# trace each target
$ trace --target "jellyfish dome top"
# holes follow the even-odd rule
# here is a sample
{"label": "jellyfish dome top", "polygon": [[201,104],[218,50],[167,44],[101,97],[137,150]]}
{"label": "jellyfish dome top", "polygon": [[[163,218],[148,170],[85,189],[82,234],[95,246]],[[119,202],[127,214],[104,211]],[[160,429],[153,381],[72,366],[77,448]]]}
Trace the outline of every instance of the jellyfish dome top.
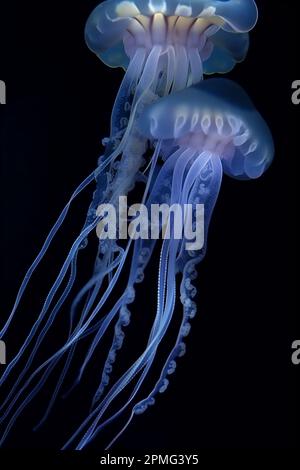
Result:
{"label": "jellyfish dome top", "polygon": [[[136,76],[140,76],[142,70],[156,74],[157,88],[161,94],[166,94],[171,87],[173,91],[185,88],[187,84],[196,83],[202,79],[203,73],[228,72],[239,62],[245,58],[249,43],[248,32],[255,26],[257,19],[257,8],[254,0],[185,0],[181,2],[177,0],[107,0],[98,5],[88,19],[85,33],[87,45],[103,62],[112,67],[130,68]],[[140,66],[145,62],[145,68]]]}

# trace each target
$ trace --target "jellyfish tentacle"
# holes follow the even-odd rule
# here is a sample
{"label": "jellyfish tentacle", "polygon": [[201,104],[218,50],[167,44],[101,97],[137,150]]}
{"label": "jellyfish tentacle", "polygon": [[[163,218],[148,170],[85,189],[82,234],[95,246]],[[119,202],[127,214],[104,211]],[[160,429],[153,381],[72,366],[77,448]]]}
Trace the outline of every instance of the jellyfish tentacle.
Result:
{"label": "jellyfish tentacle", "polygon": [[[32,381],[46,366],[50,365],[45,372],[42,378],[38,384],[30,394],[24,400],[14,413],[7,426],[0,442],[0,446],[2,445],[15,421],[32,399],[38,392],[57,363],[56,359],[60,359],[66,350],[79,339],[82,338],[82,333],[87,329],[87,325],[90,324],[93,318],[90,317],[86,322],[86,324],[81,327],[79,331],[75,331],[72,336],[64,346],[62,347],[35,370],[12,400],[6,411],[0,419],[0,423],[6,419],[16,402]],[[99,329],[103,335],[120,307],[122,298],[115,304],[115,308],[104,318]],[[94,315],[96,308],[93,313]]]}
{"label": "jellyfish tentacle", "polygon": [[[184,313],[182,323],[178,335],[176,343],[169,356],[162,371],[160,378],[155,387],[149,396],[134,406],[131,416],[127,423],[108,447],[122,434],[130,423],[134,414],[140,414],[144,412],[149,405],[153,405],[155,401],[155,396],[158,392],[162,393],[168,386],[168,381],[167,376],[172,374],[175,370],[176,366],[176,358],[184,354],[184,344],[182,340],[189,332],[189,324],[188,319],[192,318],[196,312],[195,309],[195,304],[189,301],[188,295],[195,294],[195,289],[192,289],[191,284],[187,285],[187,279],[184,275],[184,280],[181,285],[182,299],[184,302]],[[201,178],[201,171],[207,164],[211,156],[209,152],[203,152],[194,162],[191,166],[186,177],[184,184],[179,197],[181,204],[189,202],[188,195],[195,184],[195,180]],[[184,172],[184,168],[177,163],[177,167],[175,166],[173,178],[178,183],[178,187],[181,188]],[[178,242],[172,239],[173,247],[173,260],[175,260],[178,247]],[[176,200],[176,193],[178,198],[178,188],[176,192],[176,184],[171,186],[173,188],[171,201]],[[83,442],[82,440],[82,446],[92,439],[93,433]],[[185,286],[187,294],[183,300],[183,286]],[[103,427],[100,425],[94,434],[96,435]],[[126,408],[131,400],[131,396],[127,403],[122,409]],[[189,263],[195,265],[195,260]],[[182,154],[186,159],[186,152]],[[151,366],[152,360],[147,367]],[[174,307],[170,309],[173,312]],[[214,205],[212,205],[211,212]],[[216,199],[218,192],[215,196]]]}
{"label": "jellyfish tentacle", "polygon": [[174,79],[176,67],[176,58],[175,51],[173,46],[169,46],[167,51],[168,59],[167,74],[166,79],[166,83],[164,95],[168,95],[170,93]]}
{"label": "jellyfish tentacle", "polygon": [[[110,349],[102,371],[101,381],[93,400],[92,407],[100,398],[109,382],[109,377],[116,359],[116,352],[121,349],[124,338],[123,327],[128,326],[130,321],[130,313],[125,302],[120,309],[118,321],[115,326],[115,330],[111,348]],[[142,282],[144,267],[144,256],[140,261],[140,254],[138,254],[134,251],[130,272],[129,281],[127,288],[133,290],[134,288],[134,284],[138,282]],[[150,162],[150,169],[148,179],[142,200],[143,205],[145,202],[152,182],[152,178],[156,167],[161,146],[161,142],[158,142]]]}
{"label": "jellyfish tentacle", "polygon": [[150,88],[152,86],[157,74],[157,70],[160,57],[162,50],[162,46],[157,45],[152,48],[147,58],[143,71],[142,75],[137,85],[133,102],[133,107],[137,103],[141,96],[143,96]]}
{"label": "jellyfish tentacle", "polygon": [[[5,413],[0,417],[0,422],[4,421],[16,402],[21,393],[25,390],[27,386],[26,384],[30,384],[32,379],[34,378],[39,371],[43,369],[46,365],[50,364],[51,366],[49,373],[51,372],[52,368],[52,361],[54,361],[53,364],[54,366],[56,363],[56,358],[60,359],[60,355],[64,353],[67,348],[69,347],[69,343],[67,343],[61,348],[53,355],[32,373],[25,385],[21,389],[13,399],[7,409]],[[70,340],[72,345],[75,341],[73,336],[76,335],[78,328],[76,328]],[[15,385],[12,391],[9,395],[5,401],[4,406],[15,391]],[[17,380],[16,385],[17,386],[21,380]],[[26,374],[21,374],[21,379]],[[78,340],[79,335],[74,337]],[[84,319],[82,319],[82,323]],[[89,321],[90,323],[90,318]]]}
{"label": "jellyfish tentacle", "polygon": [[[139,239],[135,241],[134,250],[129,278],[128,286],[132,286],[136,281],[136,275],[142,275],[147,265],[156,242],[156,240],[145,240]],[[178,150],[165,164],[163,169],[157,178],[149,196],[147,204],[148,210],[152,203],[157,203],[164,202],[164,193],[162,193],[161,189],[165,184],[173,170],[172,169],[180,152]],[[101,382],[94,396],[92,407],[96,404],[100,396],[99,391],[101,387]],[[148,178],[148,186],[150,186],[151,177]]]}
{"label": "jellyfish tentacle", "polygon": [[[46,369],[42,377],[30,393],[25,398],[22,403],[17,409],[10,420],[2,437],[0,443],[0,448],[7,436],[12,426],[24,409],[37,394],[41,389],[52,371],[67,350],[70,344],[66,344],[49,358],[45,361],[34,371],[21,388],[15,395],[11,402],[8,406],[6,410],[0,418],[0,423],[6,420],[8,416],[13,408],[15,404],[34,379],[42,370],[46,368]],[[84,334],[78,338],[80,340],[93,333],[101,327],[106,318],[105,316],[93,326],[86,330]],[[74,344],[74,339],[71,343],[71,345]]]}
{"label": "jellyfish tentacle", "polygon": [[[46,360],[34,371],[21,388],[15,395],[11,402],[8,406],[6,410],[0,418],[0,423],[2,423],[8,416],[17,401],[33,380],[43,369],[47,368],[39,382],[16,410],[9,422],[0,441],[0,448],[5,440],[11,428],[24,409],[39,391],[56,365],[63,355],[76,340],[83,338],[97,329],[101,327],[109,315],[100,320],[94,327],[90,328],[90,332],[86,327],[86,332],[82,326],[81,330],[85,331],[85,334],[79,335],[77,334],[72,336],[67,343]],[[86,323],[90,323],[90,318]]]}
{"label": "jellyfish tentacle", "polygon": [[[60,351],[56,352],[52,357],[47,360],[34,371],[23,386],[15,396],[5,413],[1,416],[0,420],[1,424],[8,416],[14,405],[22,394],[30,384],[35,377],[47,366],[49,366],[44,373],[42,377],[29,395],[27,395],[10,420],[1,438],[0,443],[0,447],[1,447],[14,424],[17,419],[24,409],[37,394],[41,389],[52,371],[61,358],[64,353],[68,348],[64,347]],[[104,320],[104,317],[95,325],[86,331],[82,338],[92,333],[100,327]]]}
{"label": "jellyfish tentacle", "polygon": [[[172,258],[173,262],[168,261],[168,292],[171,291],[171,302],[169,297],[164,308],[165,300],[166,281],[162,282],[159,288],[158,307],[158,312],[155,319],[153,328],[150,337],[148,346],[144,354],[147,356],[148,349],[152,347],[152,343],[158,335],[158,343],[162,340],[158,329],[158,333],[155,325],[161,326],[161,321],[157,320],[161,317],[161,311],[165,309],[169,315],[164,314],[163,317],[167,316],[169,323],[171,319],[175,304],[175,266],[176,252],[179,242],[172,240],[173,244],[173,254]],[[144,365],[140,366],[143,362],[141,355],[140,362],[136,360],[137,367],[137,371],[134,364],[114,386],[99,406],[102,408],[96,419],[82,439],[77,449],[82,449],[92,437],[99,421],[108,406],[120,392],[134,377]],[[174,171],[173,178],[171,202],[178,200],[177,188],[181,186],[185,168],[189,160],[188,156],[193,157],[194,152],[188,149],[182,152],[176,163]],[[143,374],[142,379],[139,383],[139,388],[142,383],[153,361],[157,347],[155,347],[147,361],[149,366]],[[168,249],[166,253],[161,259],[163,262],[160,267],[160,272],[166,272],[167,268],[162,266],[166,266],[168,258]],[[164,241],[163,248],[163,253],[166,245]],[[173,272],[173,276],[169,274]],[[177,187],[175,183],[179,184]],[[170,285],[174,287],[169,288]],[[69,445],[70,441],[66,444]],[[87,423],[86,421],[83,426]]]}
{"label": "jellyfish tentacle", "polygon": [[[87,442],[91,440],[98,423],[104,413],[112,401],[120,392],[146,365],[149,358],[151,359],[153,352],[157,348],[160,341],[160,328],[155,337],[144,352],[139,358],[117,382],[113,386],[110,391],[98,406],[91,413],[85,420],[65,445],[62,449],[66,449],[95,416],[94,422],[92,424],[86,432],[76,448],[78,450],[84,447]],[[135,390],[136,394],[143,380],[139,380],[137,388]],[[157,315],[161,314],[157,311]]]}
{"label": "jellyfish tentacle", "polygon": [[[36,332],[38,327],[45,316],[57,290],[61,283],[65,275],[68,265],[67,263],[71,253],[72,253],[72,248],[69,256],[66,261],[62,268],[60,273],[56,281],[50,291],[48,295],[43,308],[37,320],[25,342],[17,355],[11,362],[1,379],[0,384],[4,381],[12,369],[18,361],[27,347],[33,336]],[[52,316],[50,316],[50,321],[48,321],[45,328],[42,333],[43,334],[48,328],[52,322]],[[35,348],[31,357],[30,360],[31,361],[35,354],[37,348]],[[24,375],[27,370],[26,367],[22,374]],[[54,309],[55,315],[59,309]],[[92,228],[94,228],[95,221],[93,225],[92,223]],[[86,232],[84,229],[82,233]],[[61,302],[57,305],[60,306]],[[86,238],[84,237],[82,241]],[[39,339],[38,342],[39,345]]]}
{"label": "jellyfish tentacle", "polygon": [[[130,243],[128,243],[127,247],[122,256],[120,263],[118,263],[117,271],[114,276],[113,280],[111,284],[102,297],[94,309],[92,313],[85,323],[84,322],[86,318],[83,316],[79,323],[72,333],[71,337],[67,341],[67,343],[56,353],[58,354],[62,353],[78,341],[78,340],[86,330],[88,326],[93,320],[100,310],[106,301],[118,279],[130,248]],[[97,344],[100,340],[106,331],[116,314],[121,303],[122,297],[116,304],[109,314],[103,319],[103,322],[97,333],[95,338],[90,347],[82,366],[81,367],[79,375],[75,382],[75,384],[79,383],[86,367],[95,349]]]}
{"label": "jellyfish tentacle", "polygon": [[[195,279],[196,275],[195,266],[204,258],[204,251],[199,255],[185,264],[183,272],[183,276],[180,287],[181,299],[183,306],[183,317],[175,345],[168,357],[162,370],[160,377],[152,391],[147,397],[136,404],[133,408],[129,419],[121,430],[105,449],[110,448],[123,433],[129,425],[135,414],[142,414],[147,408],[155,403],[155,396],[159,393],[163,393],[166,389],[169,383],[167,377],[175,372],[177,358],[182,357],[185,353],[185,349],[184,338],[189,334],[190,328],[190,320],[195,316],[197,308],[195,303],[192,299],[196,293],[196,287],[191,284],[191,280]],[[210,219],[216,202],[220,187],[222,176],[222,167],[219,159],[213,165],[213,172],[209,181],[204,183],[208,186],[206,194],[202,198],[202,203],[207,203],[206,219],[207,223],[205,232],[206,234],[205,238],[207,241],[207,235]],[[195,190],[196,182],[192,181],[191,195],[187,202],[192,203],[195,198]],[[200,173],[196,180],[198,179],[198,185],[203,184],[201,177],[201,169]],[[204,161],[202,160],[202,168],[206,167],[208,159],[204,157]],[[198,197],[198,190],[196,194]]]}
{"label": "jellyfish tentacle", "polygon": [[[153,355],[153,344],[157,347],[159,343],[159,331],[152,341],[150,335],[149,346],[143,354],[117,382],[112,388],[108,395],[111,395],[108,404],[107,401],[107,395],[104,399],[90,414],[84,421],[64,446],[63,449],[68,448],[73,441],[95,416],[100,412],[90,429],[86,432],[84,440],[86,440],[88,435],[93,434],[94,429],[109,405],[114,398],[124,386],[124,378],[127,383],[134,378],[145,365],[141,363],[145,356],[148,361],[147,355],[150,349],[150,361]],[[134,397],[138,391],[147,373],[145,373],[139,380],[128,402],[112,417],[107,420],[107,422],[111,422],[116,417],[126,408],[128,404]],[[164,272],[163,266],[165,260],[164,256],[161,256],[161,261],[159,273]],[[162,315],[158,307],[156,318]],[[174,295],[173,304],[175,301],[175,285],[173,291]],[[99,430],[103,427],[101,424]],[[164,281],[161,285],[165,285]],[[155,318],[154,324],[156,324],[156,320]]]}
{"label": "jellyfish tentacle", "polygon": [[[89,291],[90,285],[94,285],[94,290],[87,302],[83,310],[81,320],[81,324],[86,317],[93,304],[101,286],[105,275],[112,271],[118,264],[118,258],[116,260],[108,266],[107,265],[105,270],[103,269],[96,275],[92,278],[93,282],[88,283],[89,285],[85,287],[85,292]],[[51,399],[45,412],[39,423],[35,426],[34,430],[36,430],[45,422],[51,411],[56,400],[58,394],[64,381],[66,375],[68,371],[74,355],[77,344],[75,343],[71,348],[69,352],[64,366],[55,388],[54,392],[51,397]],[[70,316],[69,339],[73,330],[73,322],[74,312],[71,312]],[[73,389],[75,385],[74,386],[64,395],[69,395]],[[84,293],[82,294],[83,288],[79,294],[84,297]],[[55,361],[58,362],[60,358]],[[72,307],[74,308],[74,304]]]}
{"label": "jellyfish tentacle", "polygon": [[[182,154],[182,150],[180,149],[173,153],[165,163],[157,182],[152,191],[154,197],[161,194],[160,188],[163,184],[169,171],[170,171],[173,179],[173,167],[178,165],[178,157]],[[114,399],[114,392],[120,393],[119,392],[118,388],[124,388],[124,383],[122,382],[125,378],[128,382],[128,377],[132,379],[138,372],[142,368],[138,366],[140,366],[141,358],[143,359],[147,355],[149,350],[153,345],[153,341],[150,340],[150,344],[142,356],[131,367],[112,388],[109,393]],[[69,440],[63,448],[67,448],[73,441],[77,436],[86,426],[102,407],[104,402],[103,400],[90,414],[87,418],[81,425],[75,433]],[[187,165],[186,158],[182,157],[179,163],[184,164],[183,167],[184,169]],[[159,340],[156,334],[154,340],[159,341]],[[150,195],[149,199],[150,203],[152,199]],[[100,419],[105,410],[98,418]],[[139,384],[139,387],[142,382],[142,380]],[[160,273],[162,269],[160,266]],[[106,396],[104,400],[107,400]]]}
{"label": "jellyfish tentacle", "polygon": [[[92,278],[77,295],[73,303],[71,308],[70,319],[70,326],[69,339],[73,330],[73,321],[77,305],[84,296],[93,286],[93,290],[90,294],[87,300],[80,319],[78,326],[82,325],[84,320],[87,316],[91,309],[95,301],[103,282],[105,275],[113,272],[113,269],[117,267],[122,258],[124,251],[122,248],[118,247],[119,249],[119,255],[117,259],[112,262],[104,271],[103,266],[100,271],[92,277]],[[65,367],[59,380],[60,383],[62,384],[66,374],[75,352],[76,347],[76,343],[74,343],[69,351],[68,356]],[[78,383],[76,380],[66,393],[64,393],[63,398],[67,398],[73,390]],[[97,330],[96,325],[87,330],[86,335],[84,332],[83,337],[92,333]],[[113,281],[111,277],[110,282]]]}
{"label": "jellyfish tentacle", "polygon": [[[27,348],[42,321],[47,313],[57,291],[60,286],[73,259],[79,248],[84,247],[87,236],[97,225],[99,221],[99,217],[94,216],[94,221],[90,223],[90,225],[85,224],[84,228],[74,243],[63,265],[57,278],[49,292],[43,306],[42,310],[25,341],[16,356],[12,360],[4,372],[0,380],[0,386],[2,385]],[[34,269],[40,261],[54,236],[59,227],[57,227],[56,223],[54,227],[47,238],[42,250],[29,270],[29,276],[31,276]],[[74,193],[71,199],[58,220],[62,223],[72,199],[88,184],[94,179],[94,173],[85,180],[85,182]],[[110,155],[109,159],[99,165],[103,168],[109,164],[117,154],[119,150],[118,149]],[[20,290],[21,297],[30,279],[26,275]],[[20,298],[16,303],[10,318],[12,318],[19,303]],[[4,328],[5,330],[9,327],[10,319]]]}
{"label": "jellyfish tentacle", "polygon": [[203,79],[203,65],[201,57],[197,48],[189,48],[188,52],[188,56],[191,70],[191,84],[195,84],[199,82],[199,81]]}
{"label": "jellyfish tentacle", "polygon": [[[97,409],[98,413],[95,420],[86,432],[76,448],[76,450],[80,450],[86,446],[95,436],[99,427],[98,425],[99,421],[111,403],[116,397],[134,378],[145,366],[146,368],[146,373],[142,375],[137,387],[136,394],[145,379],[159,345],[171,321],[175,303],[175,263],[168,261],[167,288],[167,297],[165,301],[165,305],[160,305],[157,312],[156,318],[161,317],[154,335],[150,339],[149,343],[145,351],[127,372],[121,377],[111,389]],[[162,259],[164,264],[168,257],[169,245],[169,239],[167,241]],[[161,307],[163,308],[163,312],[161,311]],[[147,364],[149,364],[149,368],[147,368]]]}
{"label": "jellyfish tentacle", "polygon": [[72,331],[77,309],[79,304],[86,294],[90,294],[83,309],[83,314],[81,315],[85,318],[87,314],[94,302],[99,291],[106,276],[116,268],[121,260],[124,253],[124,249],[116,245],[114,249],[119,255],[111,263],[107,264],[107,259],[108,253],[106,253],[102,262],[99,261],[100,242],[99,245],[97,257],[95,264],[92,278],[85,284],[83,288],[79,291],[71,305],[70,318],[70,335]]}
{"label": "jellyfish tentacle", "polygon": [[145,150],[146,141],[141,139],[141,135],[137,130],[135,124],[137,117],[149,99],[149,93],[152,101],[155,94],[157,81],[158,67],[162,46],[155,46],[151,51],[146,61],[141,77],[137,84],[132,103],[132,109],[126,130],[118,149],[123,152],[119,163],[117,172],[115,177],[107,187],[105,193],[105,198],[111,202],[116,203],[118,197],[126,195],[134,186],[138,173],[143,162],[143,154]]}
{"label": "jellyfish tentacle", "polygon": [[[123,295],[120,300],[122,301],[120,307],[120,314],[121,318],[120,321],[124,323],[128,323],[128,313],[125,309],[126,305],[132,302],[134,298],[134,281],[131,279]],[[77,381],[80,381],[83,373],[90,359],[93,354],[95,349],[103,335],[105,331],[106,323],[105,323],[102,328],[100,328],[91,345],[81,368]],[[155,150],[152,160],[151,170],[142,201],[144,203],[148,193],[152,177],[156,164],[160,150],[161,144],[159,142]],[[116,335],[114,339],[117,343],[117,346],[121,344],[119,339],[123,336],[120,330],[118,324],[116,332]],[[107,291],[102,298],[100,302],[102,302],[106,295],[112,288],[114,284],[112,283]],[[131,238],[127,244],[126,253],[128,253],[132,240]],[[121,268],[123,266],[126,257],[125,257],[121,264]],[[116,304],[113,310],[115,316],[116,308]],[[109,357],[109,362],[114,355],[114,351],[111,357]],[[120,265],[117,269],[120,270]],[[119,305],[119,302],[116,303]],[[105,379],[106,381],[106,374]]]}
{"label": "jellyfish tentacle", "polygon": [[182,45],[175,45],[176,55],[176,66],[174,79],[173,83],[172,92],[175,92],[183,89],[186,87],[188,79],[189,65],[188,57],[186,47]]}
{"label": "jellyfish tentacle", "polygon": [[[119,334],[122,336],[122,333],[120,333],[120,329],[122,324],[122,317],[120,317],[119,322],[116,326],[116,333],[113,342],[113,346],[109,353],[108,358],[105,364],[100,385],[93,399],[92,408],[103,393],[106,385],[108,384],[109,376],[109,372],[111,372],[112,365],[115,360],[115,346],[114,341],[117,340],[117,346],[121,345],[121,342],[117,339]],[[186,166],[189,159],[189,156],[193,155],[194,151],[186,150],[178,157],[181,152],[175,152],[176,161],[175,168],[173,176],[173,180],[178,180],[178,174],[177,167],[183,164],[184,168]],[[136,253],[135,251],[133,258],[131,269],[131,273],[130,278],[132,277],[132,273],[138,272],[139,273],[143,273],[145,266],[138,266],[136,262]],[[154,164],[150,173],[148,181],[148,187],[150,186],[151,176],[153,174],[157,159],[158,154],[160,150],[160,144],[158,144],[155,151],[156,157],[154,161]],[[161,291],[161,287],[163,284],[159,281],[159,288],[158,295],[160,300],[162,295]],[[128,312],[126,312],[125,319],[126,323],[128,319]],[[147,192],[146,190],[142,201],[144,202]],[[133,288],[132,280],[128,282]],[[176,182],[181,186],[181,180]],[[161,273],[161,266],[159,271]]]}
{"label": "jellyfish tentacle", "polygon": [[33,349],[30,354],[25,366],[23,367],[21,372],[18,376],[13,386],[10,390],[7,396],[1,404],[0,407],[0,411],[4,408],[14,394],[18,386],[26,374],[32,363],[35,357],[37,351],[52,323],[55,317],[61,306],[70,292],[72,288],[76,278],[76,271],[77,253],[71,263],[71,268],[70,277],[68,281],[67,285],[64,291],[50,315],[45,326],[44,327],[37,340]]}
{"label": "jellyfish tentacle", "polygon": [[[70,318],[70,336],[74,329],[74,324],[77,306],[83,297],[93,289],[88,298],[77,325],[76,330],[82,324],[93,306],[106,276],[113,272],[124,260],[126,256],[123,248],[114,245],[112,251],[118,252],[118,256],[110,262],[108,262],[110,257],[110,251],[106,252],[103,260],[97,262],[95,265],[93,276],[79,292],[76,297],[71,307]],[[99,240],[99,251],[101,251],[102,242],[107,242],[107,240]]]}
{"label": "jellyfish tentacle", "polygon": [[92,182],[95,180],[95,172],[93,172],[83,181],[73,193],[70,199],[66,205],[52,228],[49,233],[39,253],[25,275],[24,279],[21,284],[11,313],[5,324],[0,332],[0,337],[3,338],[7,331],[18,307],[25,290],[34,272],[41,261],[42,260],[52,241],[65,219],[71,204],[76,197]]}
{"label": "jellyfish tentacle", "polygon": [[[0,332],[0,338],[4,337],[12,321],[28,284],[33,274],[43,258],[56,234],[63,223],[68,213],[70,206],[73,201],[89,184],[93,182],[99,173],[105,169],[118,153],[119,149],[116,149],[109,157],[106,161],[101,161],[101,156],[99,166],[96,171],[92,172],[78,187],[74,192],[55,223],[49,233],[40,251],[25,275],[17,294],[15,302],[11,312],[5,324]],[[89,224],[85,224],[85,228],[88,227]]]}
{"label": "jellyfish tentacle", "polygon": [[115,136],[120,130],[120,123],[121,119],[124,115],[126,104],[130,102],[130,96],[132,92],[134,86],[141,76],[146,56],[146,52],[144,48],[138,48],[135,53],[133,58],[131,60],[121,84],[114,104],[111,116],[111,136]]}
{"label": "jellyfish tentacle", "polygon": [[56,293],[64,278],[69,267],[81,244],[86,238],[91,231],[96,227],[99,221],[99,217],[95,219],[94,223],[84,229],[74,242],[64,263],[45,301],[43,308],[38,317],[29,334],[18,352],[8,365],[3,374],[0,380],[0,385],[2,385],[25,351],[30,343],[33,337],[36,333],[40,324],[41,324]]}

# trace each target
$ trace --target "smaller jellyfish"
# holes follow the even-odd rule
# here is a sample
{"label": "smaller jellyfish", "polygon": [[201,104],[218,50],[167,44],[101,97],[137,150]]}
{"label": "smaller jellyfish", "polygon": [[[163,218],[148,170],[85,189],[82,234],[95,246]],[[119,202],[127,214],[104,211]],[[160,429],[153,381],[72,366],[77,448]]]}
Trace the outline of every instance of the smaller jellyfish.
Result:
{"label": "smaller jellyfish", "polygon": [[[139,123],[139,128],[142,134],[157,141],[162,140],[168,143],[166,147],[171,145],[184,147],[190,147],[204,151],[209,151],[213,154],[218,156],[223,166],[224,172],[229,176],[240,179],[251,179],[260,177],[266,170],[271,163],[274,153],[273,139],[267,124],[256,110],[246,92],[232,80],[213,78],[202,82],[197,85],[162,99],[146,108]],[[167,109],[168,119],[165,119]]]}

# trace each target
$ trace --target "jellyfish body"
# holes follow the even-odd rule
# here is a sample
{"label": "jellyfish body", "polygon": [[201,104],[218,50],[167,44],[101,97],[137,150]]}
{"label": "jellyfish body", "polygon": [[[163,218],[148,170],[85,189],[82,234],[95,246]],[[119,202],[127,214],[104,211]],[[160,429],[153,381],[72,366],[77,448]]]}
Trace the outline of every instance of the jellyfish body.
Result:
{"label": "jellyfish body", "polygon": [[[88,20],[85,33],[87,45],[103,62],[112,67],[122,67],[127,70],[117,98],[112,116],[112,134],[119,132],[124,106],[132,101],[135,105],[141,92],[152,82],[152,92],[157,96],[163,96],[172,91],[183,89],[189,84],[197,83],[202,79],[203,73],[225,73],[232,69],[236,63],[242,61],[247,54],[249,43],[248,32],[255,26],[257,19],[257,9],[254,0],[230,0],[224,1],[194,0],[181,3],[177,0],[141,0],[131,1],[109,0],[103,2],[93,11]],[[134,91],[134,100],[130,99],[131,90],[140,82],[140,88]]]}

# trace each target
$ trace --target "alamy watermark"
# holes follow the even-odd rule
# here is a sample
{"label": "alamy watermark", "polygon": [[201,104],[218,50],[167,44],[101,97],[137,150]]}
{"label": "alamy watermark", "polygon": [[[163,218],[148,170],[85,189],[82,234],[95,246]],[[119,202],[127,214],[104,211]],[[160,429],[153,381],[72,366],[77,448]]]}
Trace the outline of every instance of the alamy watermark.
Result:
{"label": "alamy watermark", "polygon": [[300,103],[300,80],[294,80],[292,83],[292,94],[291,99],[293,104],[295,105],[299,105]]}
{"label": "alamy watermark", "polygon": [[292,344],[292,349],[293,351],[291,359],[292,359],[292,363],[295,365],[299,365],[300,363],[300,340],[295,340]]}
{"label": "alamy watermark", "polygon": [[0,340],[0,365],[6,365],[6,345],[4,341]]}
{"label": "alamy watermark", "polygon": [[99,239],[125,240],[129,238],[133,239],[156,240],[160,238],[164,239],[185,240],[185,249],[189,251],[197,251],[203,248],[204,242],[204,204],[153,204],[149,207],[143,204],[134,204],[128,207],[126,196],[120,196],[117,207],[112,204],[101,204],[97,210],[97,216],[101,217],[96,230]]}
{"label": "alamy watermark", "polygon": [[0,80],[0,104],[6,104],[6,85],[4,81]]}

